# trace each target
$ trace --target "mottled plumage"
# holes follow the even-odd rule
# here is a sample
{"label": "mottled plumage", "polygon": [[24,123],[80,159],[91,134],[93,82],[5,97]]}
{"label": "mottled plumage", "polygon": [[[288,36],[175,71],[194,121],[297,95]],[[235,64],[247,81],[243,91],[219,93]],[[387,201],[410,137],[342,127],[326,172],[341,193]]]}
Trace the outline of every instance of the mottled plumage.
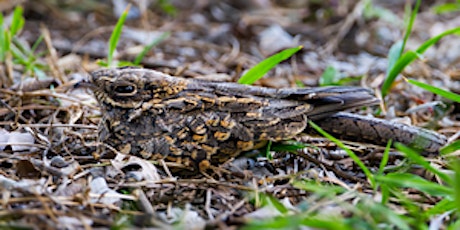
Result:
{"label": "mottled plumage", "polygon": [[113,147],[122,153],[136,155],[149,159],[163,159],[201,168],[213,164],[219,164],[245,151],[260,147],[268,140],[277,141],[289,139],[305,130],[308,118],[318,120],[350,108],[376,104],[378,101],[369,90],[359,87],[335,87],[275,89],[229,83],[205,81],[173,77],[156,71],[138,68],[101,69],[92,73],[89,84],[101,106],[103,114],[99,132],[100,141]]}

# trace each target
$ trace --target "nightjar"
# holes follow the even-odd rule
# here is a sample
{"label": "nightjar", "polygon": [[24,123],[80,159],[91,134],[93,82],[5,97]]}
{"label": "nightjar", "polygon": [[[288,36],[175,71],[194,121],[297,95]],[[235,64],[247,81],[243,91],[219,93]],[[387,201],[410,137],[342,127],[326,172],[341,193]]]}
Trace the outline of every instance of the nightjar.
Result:
{"label": "nightjar", "polygon": [[402,142],[412,142],[422,136],[422,146],[431,152],[436,151],[445,143],[445,137],[429,131],[404,125],[390,123],[379,119],[370,119],[369,123],[365,117],[338,112],[353,108],[377,104],[379,100],[366,88],[347,86],[309,88],[290,88],[276,89],[222,82],[215,82],[174,77],[155,71],[141,68],[125,67],[126,68],[103,69],[91,73],[90,82],[83,84],[92,90],[101,107],[103,115],[99,130],[99,141],[111,146],[121,153],[135,155],[148,159],[164,159],[186,165],[194,169],[201,169],[227,161],[243,152],[261,147],[268,141],[280,141],[290,139],[307,129],[307,118],[317,122],[331,132],[348,139],[369,140],[384,144],[392,138]]}

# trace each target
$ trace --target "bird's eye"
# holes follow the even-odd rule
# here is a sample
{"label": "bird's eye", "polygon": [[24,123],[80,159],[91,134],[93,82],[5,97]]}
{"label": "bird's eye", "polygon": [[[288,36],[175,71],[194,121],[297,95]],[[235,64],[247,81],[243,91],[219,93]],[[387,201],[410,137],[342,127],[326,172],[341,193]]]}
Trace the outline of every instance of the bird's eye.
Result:
{"label": "bird's eye", "polygon": [[135,93],[136,91],[136,87],[132,85],[119,85],[115,87],[114,90],[116,93],[124,95],[131,95]]}

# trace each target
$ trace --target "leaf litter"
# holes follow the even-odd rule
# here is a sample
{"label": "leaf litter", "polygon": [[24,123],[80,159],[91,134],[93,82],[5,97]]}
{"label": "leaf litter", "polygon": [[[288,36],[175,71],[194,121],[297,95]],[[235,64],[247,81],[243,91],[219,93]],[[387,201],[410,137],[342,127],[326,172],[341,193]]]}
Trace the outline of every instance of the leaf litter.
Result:
{"label": "leaf litter", "polygon": [[[30,47],[42,32],[40,23],[49,30],[52,47],[41,44],[38,50],[47,54],[39,61],[53,65],[57,71],[45,68],[46,78],[41,78],[17,64],[0,64],[1,77],[0,100],[0,190],[3,197],[0,212],[0,226],[36,229],[76,229],[131,225],[164,228],[174,226],[191,229],[239,227],[251,220],[285,215],[276,203],[264,204],[268,199],[265,194],[276,197],[291,214],[301,213],[305,206],[313,207],[309,212],[333,216],[350,215],[350,205],[359,204],[367,199],[363,193],[378,201],[383,194],[373,192],[365,176],[343,150],[323,137],[300,136],[297,140],[315,147],[299,150],[297,154],[268,150],[273,159],[262,156],[238,159],[221,167],[223,171],[212,175],[175,176],[163,162],[152,162],[132,156],[100,156],[97,150],[97,125],[101,116],[93,96],[85,90],[72,88],[75,84],[86,77],[86,73],[99,68],[95,60],[106,57],[108,40],[117,16],[110,12],[120,3],[91,5],[90,1],[82,1],[80,9],[43,0],[23,3],[27,20],[20,37]],[[142,47],[165,32],[172,34],[148,52],[141,65],[174,75],[192,78],[217,79],[221,81],[235,81],[248,69],[275,52],[300,45],[304,47],[300,53],[279,65],[255,84],[276,87],[317,86],[322,73],[329,65],[344,77],[359,77],[357,84],[377,89],[382,84],[387,66],[386,54],[392,44],[402,36],[400,28],[390,18],[369,20],[363,16],[362,6],[346,1],[338,5],[324,3],[317,5],[295,1],[204,1],[189,3],[171,1],[180,13],[173,17],[153,5],[147,7],[134,4],[116,51],[116,60],[133,60]],[[448,136],[459,137],[458,105],[444,106],[446,100],[397,79],[391,92],[385,99],[388,106],[381,116],[435,129]],[[447,37],[404,71],[404,75],[459,93],[458,82],[455,73],[460,67],[457,47],[458,37]],[[422,9],[408,45],[413,50],[426,39],[456,26],[456,16],[448,16],[451,20],[440,20],[427,9]],[[373,171],[378,169],[385,149],[367,144],[346,143]],[[333,195],[314,193],[294,185],[303,180],[336,185],[348,192]],[[389,154],[388,170],[408,167],[402,154],[392,149]],[[413,190],[406,190],[427,207],[431,207],[438,198],[433,196],[424,201],[424,195]],[[394,15],[402,14],[404,4],[382,5]],[[430,180],[435,179],[424,169],[412,168],[408,170]],[[450,214],[442,214],[431,222],[432,226],[442,226]],[[409,211],[396,203],[388,203],[389,208],[406,215]],[[444,168],[446,163],[435,156],[430,159],[433,167]],[[55,60],[51,61],[51,49],[55,49]],[[373,110],[367,109],[357,113],[368,114]],[[5,10],[10,13],[15,3]]]}

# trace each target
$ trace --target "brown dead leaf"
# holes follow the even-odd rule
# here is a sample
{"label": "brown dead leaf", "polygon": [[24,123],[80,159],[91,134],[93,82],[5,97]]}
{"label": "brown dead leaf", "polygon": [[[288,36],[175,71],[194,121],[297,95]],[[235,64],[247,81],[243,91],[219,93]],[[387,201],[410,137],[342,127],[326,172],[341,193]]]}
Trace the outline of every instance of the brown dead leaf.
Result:
{"label": "brown dead leaf", "polygon": [[32,163],[28,160],[20,160],[16,162],[16,171],[17,175],[21,178],[40,178],[41,174],[39,170],[36,169]]}

